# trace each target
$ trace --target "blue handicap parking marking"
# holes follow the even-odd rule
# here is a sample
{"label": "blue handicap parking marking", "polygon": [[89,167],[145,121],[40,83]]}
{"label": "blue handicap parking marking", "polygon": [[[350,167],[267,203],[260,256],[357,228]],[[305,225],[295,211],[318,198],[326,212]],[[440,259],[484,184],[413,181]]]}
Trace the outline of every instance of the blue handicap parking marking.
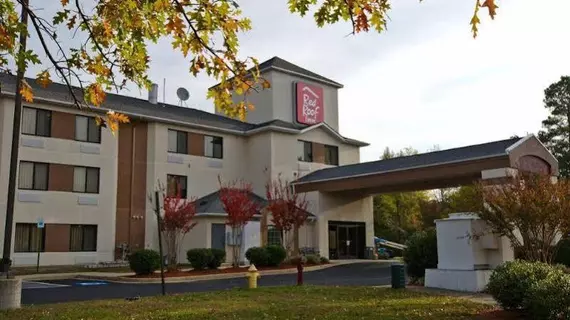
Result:
{"label": "blue handicap parking marking", "polygon": [[79,282],[75,282],[75,285],[80,286],[94,286],[107,285],[108,283],[109,282],[99,281],[81,281]]}

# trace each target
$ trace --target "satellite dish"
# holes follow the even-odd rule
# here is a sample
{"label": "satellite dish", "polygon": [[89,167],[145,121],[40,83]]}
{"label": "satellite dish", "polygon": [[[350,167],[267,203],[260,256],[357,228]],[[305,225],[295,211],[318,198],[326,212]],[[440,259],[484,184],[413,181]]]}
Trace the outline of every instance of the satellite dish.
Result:
{"label": "satellite dish", "polygon": [[178,97],[181,101],[184,101],[188,100],[190,95],[187,89],[181,87],[177,89],[176,93]]}

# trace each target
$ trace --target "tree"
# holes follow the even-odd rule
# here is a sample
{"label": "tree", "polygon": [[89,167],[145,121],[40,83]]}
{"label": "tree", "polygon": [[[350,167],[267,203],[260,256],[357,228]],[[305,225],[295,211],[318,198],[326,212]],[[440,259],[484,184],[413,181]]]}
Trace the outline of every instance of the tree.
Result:
{"label": "tree", "polygon": [[173,195],[163,194],[163,205],[164,215],[162,219],[161,229],[165,236],[165,240],[167,249],[168,263],[169,270],[177,270],[178,260],[178,253],[180,250],[180,246],[186,234],[190,232],[198,223],[193,221],[196,213],[195,199],[188,200],[181,197],[180,186],[177,187],[178,191]]}
{"label": "tree", "polygon": [[570,183],[564,179],[560,179],[557,183],[553,183],[548,175],[517,175],[501,186],[490,186],[481,182],[477,184],[476,188],[479,200],[474,208],[473,212],[478,212],[481,219],[486,222],[489,227],[489,231],[508,238],[515,251],[519,252],[523,258],[532,261],[539,261],[551,263],[556,253],[557,248],[556,244],[560,238],[570,228]]}
{"label": "tree", "polygon": [[544,105],[550,114],[542,123],[544,129],[539,132],[539,138],[549,149],[558,160],[560,169],[560,176],[568,178],[570,175],[570,76],[562,76],[558,82],[552,84],[545,90]]}
{"label": "tree", "polygon": [[[307,209],[308,205],[305,194],[301,195],[295,192],[290,183],[281,179],[280,173],[277,178],[266,183],[266,196],[269,203],[266,209],[272,214],[272,221],[276,228],[282,232],[282,239],[289,257],[295,256],[299,254],[299,228],[304,225],[308,217]],[[291,238],[293,243],[291,249]]]}
{"label": "tree", "polygon": [[[252,57],[240,58],[238,34],[251,30],[251,21],[243,15],[235,0],[211,1],[164,0],[121,0],[93,1],[86,5],[84,1],[60,0],[59,8],[54,16],[45,16],[43,9],[29,6],[27,0],[0,0],[0,69],[9,70],[12,63],[25,71],[30,64],[41,64],[40,56],[45,56],[49,62],[36,76],[38,83],[44,86],[51,84],[53,75],[70,87],[70,94],[78,107],[99,106],[105,99],[105,91],[122,89],[127,83],[133,83],[140,87],[150,87],[148,74],[151,58],[148,53],[148,44],[163,38],[172,38],[172,47],[188,59],[190,73],[195,76],[203,72],[219,81],[220,85],[210,90],[207,97],[214,99],[215,106],[229,115],[243,118],[247,110],[253,107],[246,99],[234,106],[230,92],[247,95],[253,91],[269,87],[269,83],[260,77],[257,60]],[[304,16],[311,11],[316,24],[320,27],[348,20],[352,27],[352,34],[371,31],[384,32],[387,25],[388,15],[391,5],[389,0],[362,0],[340,1],[288,0],[290,12]],[[494,18],[496,10],[495,0],[474,0],[476,4],[474,15],[471,21],[473,35],[477,36],[477,28],[480,22],[478,15],[481,7],[488,7],[489,15]],[[42,50],[26,50],[20,54],[17,40],[20,34],[38,39]],[[65,37],[58,37],[66,28],[72,36],[82,40],[77,46],[71,46],[64,42]],[[23,6],[29,17],[30,33],[26,23],[19,20],[16,5]],[[33,93],[29,84],[23,81],[22,92],[25,100],[33,100]],[[117,124],[117,114],[106,117],[112,128]],[[82,89],[77,91],[71,89],[73,83]]]}
{"label": "tree", "polygon": [[[395,193],[377,195],[373,198],[374,208],[375,234],[386,239],[402,243],[406,240],[409,234],[422,229],[422,219],[420,209],[420,202],[428,200],[426,191],[417,191],[413,192]],[[418,151],[410,147],[405,148],[396,153],[386,147],[381,158],[383,160],[414,155],[418,153]]]}
{"label": "tree", "polygon": [[239,267],[241,252],[241,248],[240,241],[242,238],[244,227],[260,209],[260,205],[251,198],[252,188],[251,184],[240,181],[235,181],[224,184],[219,178],[220,184],[219,196],[227,215],[226,220],[226,224],[230,226],[232,230],[232,237],[233,243],[232,247],[233,259],[232,265],[235,267]]}

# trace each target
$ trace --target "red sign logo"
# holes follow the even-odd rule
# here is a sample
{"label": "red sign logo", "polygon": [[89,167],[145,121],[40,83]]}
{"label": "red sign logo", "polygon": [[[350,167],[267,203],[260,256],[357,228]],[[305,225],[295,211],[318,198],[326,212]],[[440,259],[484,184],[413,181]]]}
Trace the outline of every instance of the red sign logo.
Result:
{"label": "red sign logo", "polygon": [[303,124],[311,125],[323,122],[324,120],[323,95],[323,91],[322,87],[315,86],[300,82],[296,82],[296,106],[297,122]]}

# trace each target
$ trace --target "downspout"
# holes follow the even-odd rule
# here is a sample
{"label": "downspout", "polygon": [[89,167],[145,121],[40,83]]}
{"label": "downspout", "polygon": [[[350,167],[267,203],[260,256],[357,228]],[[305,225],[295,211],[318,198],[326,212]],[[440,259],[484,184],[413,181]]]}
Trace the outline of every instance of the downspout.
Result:
{"label": "downspout", "polygon": [[128,241],[129,249],[132,250],[131,239],[131,232],[132,228],[131,225],[134,217],[133,214],[134,193],[133,191],[135,172],[135,154],[136,132],[136,127],[133,123],[132,128],[131,151],[131,170],[130,191],[129,212],[128,235]]}

